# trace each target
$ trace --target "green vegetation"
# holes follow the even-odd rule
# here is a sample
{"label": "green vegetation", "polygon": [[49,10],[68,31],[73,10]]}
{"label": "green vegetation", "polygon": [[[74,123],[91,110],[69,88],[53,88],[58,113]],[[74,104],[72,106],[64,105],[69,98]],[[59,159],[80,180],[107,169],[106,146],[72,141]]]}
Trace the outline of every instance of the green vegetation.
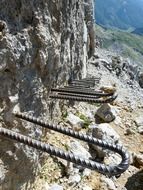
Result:
{"label": "green vegetation", "polygon": [[78,112],[77,115],[78,117],[84,121],[84,125],[83,128],[87,129],[91,122],[84,114]]}
{"label": "green vegetation", "polygon": [[113,50],[117,52],[123,56],[125,57],[129,57],[133,60],[139,62],[141,62],[143,58],[143,36],[136,35],[131,33],[120,30],[106,29],[103,28],[97,25],[96,26],[96,33],[98,40],[99,38],[102,44],[102,47],[109,50]]}
{"label": "green vegetation", "polygon": [[62,119],[65,120],[67,118],[68,114],[67,110],[63,110],[65,111],[62,111]]}

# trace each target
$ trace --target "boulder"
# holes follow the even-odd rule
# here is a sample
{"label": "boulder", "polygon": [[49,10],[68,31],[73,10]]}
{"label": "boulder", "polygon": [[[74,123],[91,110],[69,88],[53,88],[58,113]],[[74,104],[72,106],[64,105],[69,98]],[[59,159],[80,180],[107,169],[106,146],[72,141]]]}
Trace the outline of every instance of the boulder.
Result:
{"label": "boulder", "polygon": [[115,113],[111,106],[108,104],[104,104],[97,110],[96,115],[101,118],[104,122],[110,122],[114,120],[115,118]]}

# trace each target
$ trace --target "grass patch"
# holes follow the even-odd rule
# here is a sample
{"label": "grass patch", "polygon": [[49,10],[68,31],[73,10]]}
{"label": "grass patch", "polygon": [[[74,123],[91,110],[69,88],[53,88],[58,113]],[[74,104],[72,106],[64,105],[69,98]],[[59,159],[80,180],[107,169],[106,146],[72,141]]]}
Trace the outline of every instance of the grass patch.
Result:
{"label": "grass patch", "polygon": [[143,56],[143,36],[136,35],[126,31],[111,29],[105,29],[97,25],[96,26],[95,28],[97,37],[98,38],[101,40],[102,40],[102,48],[109,49],[107,50],[112,50],[117,52],[126,58],[128,57],[132,59],[133,61],[142,62]]}
{"label": "grass patch", "polygon": [[87,129],[91,123],[90,119],[83,114],[78,112],[77,115],[78,117],[84,121],[83,128]]}

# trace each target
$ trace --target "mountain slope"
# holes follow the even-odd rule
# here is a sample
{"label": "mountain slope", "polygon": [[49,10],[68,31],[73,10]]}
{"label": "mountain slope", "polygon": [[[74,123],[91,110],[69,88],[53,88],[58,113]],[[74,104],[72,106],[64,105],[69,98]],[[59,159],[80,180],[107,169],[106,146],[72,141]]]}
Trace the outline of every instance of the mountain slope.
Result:
{"label": "mountain slope", "polygon": [[97,24],[108,27],[114,27],[122,29],[137,28],[141,28],[143,25],[143,0],[135,0],[137,1],[131,0],[95,0],[96,8],[95,12],[95,16]]}
{"label": "mountain slope", "polygon": [[117,52],[125,57],[128,57],[134,61],[140,64],[142,64],[143,56],[143,37],[138,35],[132,34],[128,32],[119,31],[119,30],[106,29],[96,25],[96,35],[97,39],[101,42],[101,46],[106,49]]}

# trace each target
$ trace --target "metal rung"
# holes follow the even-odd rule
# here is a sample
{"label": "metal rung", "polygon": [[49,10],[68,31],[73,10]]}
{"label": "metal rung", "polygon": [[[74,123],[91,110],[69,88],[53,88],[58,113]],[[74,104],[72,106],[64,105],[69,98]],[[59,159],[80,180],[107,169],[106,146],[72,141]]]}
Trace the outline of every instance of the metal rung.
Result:
{"label": "metal rung", "polygon": [[103,96],[111,96],[115,93],[106,93],[99,91],[90,90],[90,91],[86,89],[82,90],[69,89],[67,88],[68,89],[64,88],[55,89],[57,88],[53,88],[52,87],[51,92],[66,92],[70,93],[83,94],[88,95]]}
{"label": "metal rung", "polygon": [[76,82],[97,82],[101,80],[99,79],[84,79],[78,80],[76,79],[71,81]]}
{"label": "metal rung", "polygon": [[79,84],[75,85],[77,84],[70,83],[68,87],[77,88],[86,88],[90,89],[90,86],[84,85],[80,84],[82,85]]}
{"label": "metal rung", "polygon": [[95,80],[91,81],[81,80],[74,80],[70,82],[79,83],[88,83],[95,84],[95,83],[100,81],[101,80],[97,80],[93,81]]}
{"label": "metal rung", "polygon": [[80,86],[82,85],[78,86],[74,85],[68,85],[70,86],[65,86],[62,88],[67,89],[73,89],[78,90],[78,89],[82,90],[86,90],[90,91],[94,89],[90,87],[90,88],[86,86]]}
{"label": "metal rung", "polygon": [[69,83],[69,85],[82,86],[86,86],[90,88],[90,87],[94,87],[95,85],[95,83],[88,83],[76,82],[73,82]]}
{"label": "metal rung", "polygon": [[38,141],[29,137],[23,135],[4,128],[0,127],[0,135],[10,139],[15,140],[19,142],[29,146],[50,154],[51,155],[56,156],[58,157],[82,166],[89,169],[96,170],[101,173],[106,175],[113,176],[119,175],[124,172],[128,169],[130,160],[128,152],[124,149],[124,147],[120,145],[110,144],[104,141],[94,138],[91,136],[85,135],[83,134],[67,128],[46,123],[37,118],[32,117],[21,113],[14,113],[15,116],[22,119],[41,126],[42,127],[50,129],[58,132],[72,137],[86,142],[90,144],[93,144],[104,148],[113,151],[118,154],[122,157],[122,161],[118,164],[113,166],[114,165],[107,165],[87,159],[86,159],[76,156],[70,152],[66,152],[52,145]]}
{"label": "metal rung", "polygon": [[59,91],[58,95],[64,95],[69,96],[73,96],[78,97],[76,96],[80,97],[89,98],[94,98],[99,99],[100,97],[101,96],[96,96],[86,95],[73,93],[66,93],[62,92],[64,93],[60,92]]}
{"label": "metal rung", "polygon": [[89,98],[85,97],[87,98],[82,97],[78,97],[78,94],[77,97],[72,96],[68,95],[60,95],[56,94],[56,95],[54,94],[52,94],[48,97],[57,99],[70,100],[83,102],[96,103],[108,103],[112,102],[117,98],[117,94],[114,95],[104,99],[104,98],[99,99],[93,98]]}

